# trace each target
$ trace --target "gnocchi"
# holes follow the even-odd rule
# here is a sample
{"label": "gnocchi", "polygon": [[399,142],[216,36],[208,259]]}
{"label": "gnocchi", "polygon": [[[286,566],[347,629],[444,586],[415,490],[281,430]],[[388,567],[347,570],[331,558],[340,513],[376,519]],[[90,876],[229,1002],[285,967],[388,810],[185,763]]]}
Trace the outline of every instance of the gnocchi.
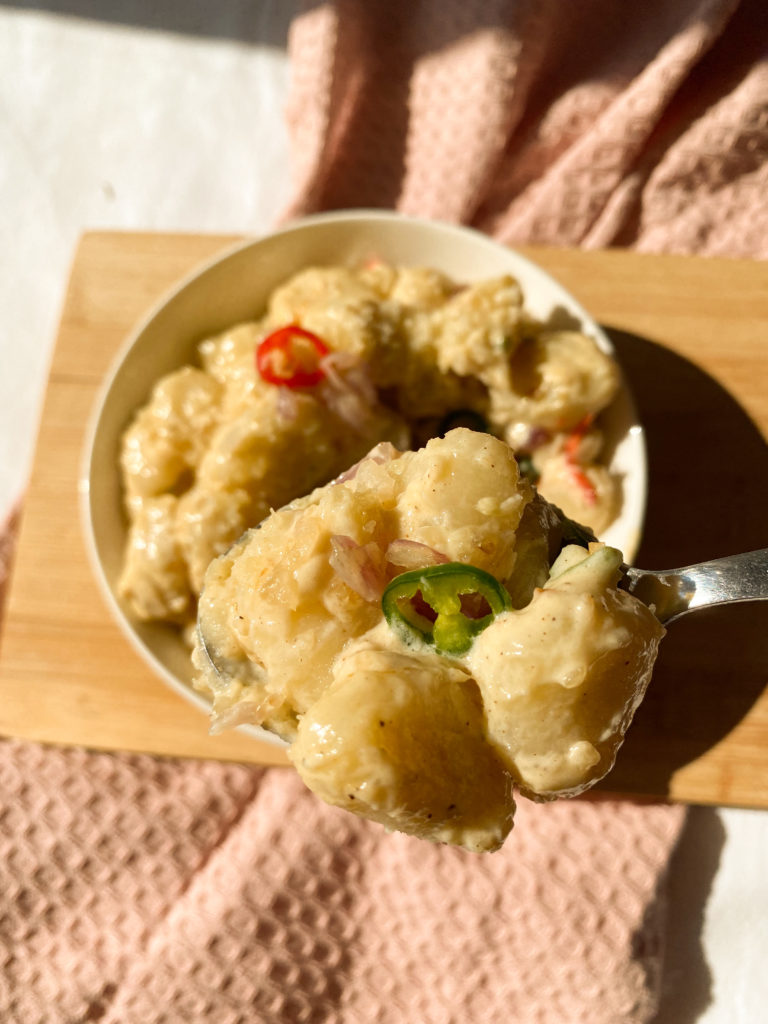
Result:
{"label": "gnocchi", "polygon": [[587,548],[562,541],[562,516],[534,493],[506,442],[492,436],[459,427],[412,453],[380,444],[349,473],[278,510],[208,567],[200,602],[200,638],[193,656],[199,689],[212,698],[214,730],[247,721],[275,731],[289,743],[289,757],[306,784],[324,800],[397,830],[480,852],[499,848],[512,826],[515,788],[535,800],[581,793],[609,771],[634,712],[646,689],[663,629],[650,610],[618,586],[622,554],[595,541]]}
{"label": "gnocchi", "polygon": [[[468,415],[483,429],[512,444],[526,470],[566,513],[601,532],[617,514],[621,501],[621,483],[601,462],[602,440],[596,419],[616,394],[619,378],[615,364],[589,336],[533,321],[526,313],[521,288],[511,275],[461,286],[431,268],[397,268],[376,261],[360,268],[316,267],[300,272],[274,291],[263,316],[200,342],[198,366],[185,366],[160,381],[124,433],[120,460],[129,530],[119,591],[135,617],[191,627],[206,568],[245,532],[278,507],[339,475],[380,441],[414,449]],[[258,369],[253,356],[269,336],[292,329],[319,340],[318,363],[310,386],[293,386],[299,378],[281,377],[291,352],[273,352],[270,372]],[[426,544],[436,528],[423,526]]]}

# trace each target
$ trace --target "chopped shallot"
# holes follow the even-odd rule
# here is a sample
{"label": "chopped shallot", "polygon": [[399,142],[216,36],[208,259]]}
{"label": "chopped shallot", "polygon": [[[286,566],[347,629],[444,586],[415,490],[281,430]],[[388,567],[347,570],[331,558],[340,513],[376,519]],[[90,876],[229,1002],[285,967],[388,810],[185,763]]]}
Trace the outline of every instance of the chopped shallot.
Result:
{"label": "chopped shallot", "polygon": [[279,702],[272,700],[263,700],[255,701],[244,699],[239,702],[223,710],[213,710],[211,718],[211,734],[216,735],[224,731],[244,724],[261,725],[268,714],[272,712]]}
{"label": "chopped shallot", "polygon": [[384,441],[374,446],[368,454],[334,479],[332,483],[343,483],[354,479],[357,474],[359,468],[363,462],[369,460],[379,464],[383,464],[397,458],[401,454],[395,446],[388,441]]}
{"label": "chopped shallot", "polygon": [[396,539],[388,545],[386,553],[373,541],[362,545],[349,536],[336,534],[331,537],[331,554],[329,560],[331,567],[342,580],[366,601],[378,602],[392,576],[408,570],[431,566],[449,562],[447,556],[425,544],[402,538]]}
{"label": "chopped shallot", "polygon": [[551,440],[551,435],[549,431],[541,427],[536,426],[531,429],[526,443],[524,447],[528,451],[534,451],[546,444]]}
{"label": "chopped shallot", "polygon": [[278,417],[287,423],[295,421],[298,415],[298,400],[296,391],[286,386],[279,386],[277,395],[276,412]]}
{"label": "chopped shallot", "polygon": [[329,560],[331,566],[341,580],[366,601],[375,602],[380,600],[387,582],[383,556],[380,547],[372,541],[362,546],[352,538],[345,535],[331,535],[332,551]]}
{"label": "chopped shallot", "polygon": [[324,374],[324,379],[317,389],[317,397],[322,401],[341,419],[359,433],[375,433],[377,420],[381,413],[376,387],[371,379],[367,366],[359,358],[348,352],[332,352],[321,360],[320,367]]}
{"label": "chopped shallot", "polygon": [[405,571],[448,562],[448,557],[427,545],[416,541],[401,538],[395,540],[389,544],[386,554],[386,560],[401,571]]}

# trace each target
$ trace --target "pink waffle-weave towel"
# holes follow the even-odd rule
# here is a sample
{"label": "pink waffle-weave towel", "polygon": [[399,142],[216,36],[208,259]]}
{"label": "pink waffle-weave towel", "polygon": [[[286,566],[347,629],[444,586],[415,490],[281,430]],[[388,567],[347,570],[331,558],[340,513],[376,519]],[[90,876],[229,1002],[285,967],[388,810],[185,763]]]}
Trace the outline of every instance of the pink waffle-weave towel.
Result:
{"label": "pink waffle-weave towel", "polygon": [[8,741],[0,763],[3,804],[0,1020],[17,1024],[71,1024],[94,1020],[106,1024],[326,1024],[439,1024],[495,1021],[557,1024],[644,1021],[653,1013],[659,979],[664,870],[681,822],[679,808],[582,801],[543,807],[522,802],[514,835],[497,855],[473,855],[392,834],[318,802],[291,771],[57,750]]}
{"label": "pink waffle-weave towel", "polygon": [[768,38],[764,0],[646,0],[638,5],[602,0],[396,0],[383,4],[339,0],[335,3],[313,4],[292,28],[293,78],[288,112],[298,184],[289,214],[345,207],[395,207],[404,213],[471,224],[507,242],[591,247],[630,246],[641,250],[768,258]]}
{"label": "pink waffle-weave towel", "polygon": [[[514,833],[500,854],[480,857],[394,835],[317,802],[289,770],[59,750],[11,741],[0,744],[0,1020],[15,1024],[243,1024],[508,1022],[514,1024],[636,1024],[652,1021],[659,1000],[667,866],[684,819],[680,807],[582,800],[542,806],[521,802]],[[761,5],[755,0],[651,0],[644,4],[417,0],[376,3],[310,3],[291,31],[292,86],[288,115],[298,178],[291,213],[349,206],[383,206],[475,225],[505,240],[755,256],[768,254],[765,167],[768,127]]]}

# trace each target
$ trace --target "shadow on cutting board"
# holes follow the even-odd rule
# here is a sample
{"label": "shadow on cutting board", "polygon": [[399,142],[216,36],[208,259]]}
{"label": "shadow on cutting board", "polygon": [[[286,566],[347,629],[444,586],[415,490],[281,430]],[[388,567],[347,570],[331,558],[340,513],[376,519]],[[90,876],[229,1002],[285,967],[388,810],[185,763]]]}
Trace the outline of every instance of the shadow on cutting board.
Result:
{"label": "shadow on cutting board", "polygon": [[[718,382],[690,361],[654,342],[625,332],[607,328],[631,387],[647,437],[649,470],[649,499],[642,545],[635,562],[641,568],[666,569],[768,546],[768,444],[743,408]],[[768,623],[764,602],[699,611],[669,626],[648,693],[636,715],[607,788],[619,792],[665,792],[674,771],[698,757],[726,736],[744,717],[768,683]]]}

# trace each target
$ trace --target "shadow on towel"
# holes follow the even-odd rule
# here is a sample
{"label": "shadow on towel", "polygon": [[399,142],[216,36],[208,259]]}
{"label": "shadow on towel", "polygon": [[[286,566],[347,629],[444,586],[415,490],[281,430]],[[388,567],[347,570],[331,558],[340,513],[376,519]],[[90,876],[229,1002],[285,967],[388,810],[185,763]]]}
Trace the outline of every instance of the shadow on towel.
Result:
{"label": "shadow on towel", "polygon": [[662,974],[659,980],[660,1002],[658,1012],[650,1024],[694,1024],[712,1000],[712,974],[706,961],[702,940],[706,903],[718,868],[725,839],[725,831],[716,811],[710,808],[697,807],[689,809],[683,830],[670,864],[666,887],[666,909]]}

